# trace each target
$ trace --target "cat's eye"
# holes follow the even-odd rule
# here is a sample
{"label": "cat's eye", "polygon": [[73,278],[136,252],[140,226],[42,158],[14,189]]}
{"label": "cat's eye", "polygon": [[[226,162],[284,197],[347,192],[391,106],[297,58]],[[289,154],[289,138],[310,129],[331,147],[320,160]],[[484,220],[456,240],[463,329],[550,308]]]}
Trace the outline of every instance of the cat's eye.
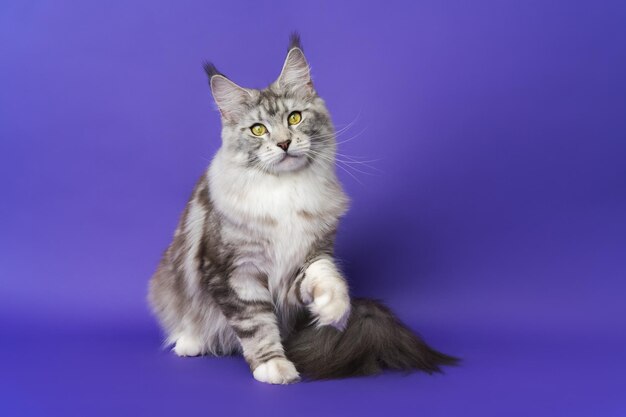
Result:
{"label": "cat's eye", "polygon": [[300,123],[302,119],[302,117],[301,112],[297,111],[293,111],[295,112],[290,113],[288,117],[288,124],[291,125],[296,125]]}
{"label": "cat's eye", "polygon": [[250,127],[251,132],[256,136],[260,136],[264,135],[267,131],[267,128],[263,124],[257,123]]}

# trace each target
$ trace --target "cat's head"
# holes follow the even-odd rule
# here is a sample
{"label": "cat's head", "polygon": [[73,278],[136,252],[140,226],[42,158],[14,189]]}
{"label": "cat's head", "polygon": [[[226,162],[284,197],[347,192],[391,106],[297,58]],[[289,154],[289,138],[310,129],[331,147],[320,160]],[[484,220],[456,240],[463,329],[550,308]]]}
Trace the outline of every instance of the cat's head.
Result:
{"label": "cat's head", "polygon": [[221,115],[223,145],[237,162],[272,174],[297,171],[304,169],[313,164],[333,165],[335,146],[334,129],[324,102],[317,94],[313,86],[309,67],[300,44],[299,36],[295,33],[291,38],[289,50],[278,79],[265,89],[259,90],[240,87],[222,74],[210,63],[204,65],[208,75],[212,93]]}

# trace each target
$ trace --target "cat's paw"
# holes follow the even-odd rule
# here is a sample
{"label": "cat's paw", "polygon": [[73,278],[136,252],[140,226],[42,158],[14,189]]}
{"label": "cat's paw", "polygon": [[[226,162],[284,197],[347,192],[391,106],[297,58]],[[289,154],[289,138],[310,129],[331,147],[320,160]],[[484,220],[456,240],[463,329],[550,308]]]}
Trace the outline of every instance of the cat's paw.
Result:
{"label": "cat's paw", "polygon": [[345,329],[351,310],[351,305],[347,287],[341,278],[335,278],[321,281],[313,288],[313,301],[307,306],[316,319],[317,324],[321,326],[329,325],[341,330]]}
{"label": "cat's paw", "polygon": [[349,317],[351,304],[347,285],[334,263],[329,259],[321,259],[312,263],[305,272],[305,276],[301,285],[301,299],[307,306],[314,317],[318,325],[330,325],[340,330],[345,329]]}
{"label": "cat's paw", "polygon": [[177,339],[173,350],[177,356],[182,357],[189,357],[198,356],[203,354],[203,342],[198,338],[194,336],[186,335],[182,335]]}
{"label": "cat's paw", "polygon": [[287,384],[296,382],[300,380],[300,376],[292,362],[284,358],[273,358],[257,366],[253,373],[254,378],[258,381],[271,384]]}

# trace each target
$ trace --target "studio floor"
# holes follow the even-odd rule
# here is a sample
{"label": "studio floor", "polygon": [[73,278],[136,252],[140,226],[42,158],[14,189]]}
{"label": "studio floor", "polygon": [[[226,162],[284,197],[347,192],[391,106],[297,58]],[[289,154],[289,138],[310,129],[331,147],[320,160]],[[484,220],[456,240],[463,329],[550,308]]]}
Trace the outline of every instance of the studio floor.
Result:
{"label": "studio floor", "polygon": [[575,333],[518,331],[512,326],[508,329],[474,329],[457,325],[440,325],[436,327],[420,324],[421,332],[437,348],[463,357],[462,366],[445,369],[445,373],[436,375],[387,373],[380,376],[327,381],[305,381],[291,386],[271,386],[254,381],[242,357],[220,357],[178,358],[173,353],[160,349],[161,333],[146,315],[146,323],[85,323],[79,326],[4,326],[0,351],[0,416],[137,416],[208,415],[250,416],[255,414],[281,416],[374,416],[387,415],[410,416],[518,416],[523,417],[586,416],[620,417],[626,415],[624,334],[585,336]]}

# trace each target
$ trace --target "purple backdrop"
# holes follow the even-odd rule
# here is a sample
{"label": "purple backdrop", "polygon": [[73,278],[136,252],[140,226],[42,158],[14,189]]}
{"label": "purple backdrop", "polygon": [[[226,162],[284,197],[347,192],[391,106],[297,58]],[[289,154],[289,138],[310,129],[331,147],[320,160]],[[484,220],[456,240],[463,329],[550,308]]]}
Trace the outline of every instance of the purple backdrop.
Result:
{"label": "purple backdrop", "polygon": [[[243,415],[408,415],[437,416],[625,416],[626,408],[626,4],[622,1],[497,1],[345,2],[131,1],[4,1],[0,6],[0,226],[0,416]],[[243,86],[263,87],[278,75],[291,29],[299,29],[319,92],[326,100],[338,127],[356,120],[340,147],[341,153],[375,160],[376,175],[338,172],[354,203],[341,228],[337,248],[355,294],[381,298],[437,348],[464,358],[463,365],[438,376],[385,374],[379,377],[273,387],[254,382],[242,358],[178,358],[160,349],[161,336],[144,302],[147,282],[171,236],[189,192],[219,145],[219,122],[201,66],[206,58]]]}

